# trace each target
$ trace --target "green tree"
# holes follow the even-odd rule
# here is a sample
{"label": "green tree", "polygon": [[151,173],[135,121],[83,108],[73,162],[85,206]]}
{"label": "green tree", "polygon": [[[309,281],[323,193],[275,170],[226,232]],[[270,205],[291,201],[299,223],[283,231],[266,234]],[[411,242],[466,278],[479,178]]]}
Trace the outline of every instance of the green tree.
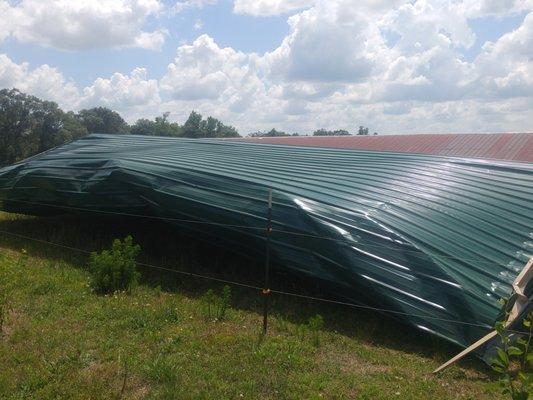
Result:
{"label": "green tree", "polygon": [[142,135],[151,136],[155,135],[155,122],[145,118],[141,118],[136,121],[135,124],[132,125],[130,129],[130,133],[133,135]]}
{"label": "green tree", "polygon": [[117,112],[105,107],[93,107],[95,108],[81,110],[76,116],[79,120],[86,128],[89,133],[125,134],[129,132],[129,127],[125,120]]}
{"label": "green tree", "polygon": [[320,129],[313,132],[313,136],[349,136],[350,134],[348,131],[344,130],[338,130],[332,131],[324,129]]}
{"label": "green tree", "polygon": [[283,131],[279,131],[274,128],[267,132],[264,132],[260,131],[249,134],[250,137],[282,137],[291,136],[291,135]]}
{"label": "green tree", "polygon": [[204,121],[202,121],[201,125],[201,129],[204,134],[205,137],[216,137],[217,135],[217,131],[218,125],[221,123],[215,118],[210,116]]}
{"label": "green tree", "polygon": [[181,132],[182,128],[176,123],[172,123],[168,121],[169,112],[166,112],[161,116],[156,117],[154,121],[149,120],[144,118],[138,120],[135,124],[131,126],[130,133],[136,135],[161,136],[176,137],[181,136]]}
{"label": "green tree", "polygon": [[237,130],[232,126],[225,125],[221,122],[217,120],[216,121],[215,137],[223,138],[234,137],[240,137],[240,136]]}
{"label": "green tree", "polygon": [[2,89],[0,93],[0,166],[7,165],[54,147],[71,140],[76,139],[87,134],[86,128],[77,120],[72,112],[66,113],[61,110],[56,103],[42,100],[36,97],[25,94],[16,89]]}
{"label": "green tree", "polygon": [[369,135],[369,127],[359,126],[357,135]]}
{"label": "green tree", "polygon": [[203,136],[202,125],[202,115],[194,111],[192,111],[189,116],[187,120],[183,126],[183,137],[196,138]]}
{"label": "green tree", "polygon": [[207,137],[205,138],[224,137],[238,137],[240,136],[238,132],[234,127],[226,125],[217,119],[211,116],[204,120],[201,114],[194,111],[192,111],[187,120],[181,129],[182,135],[183,137],[196,138],[200,138]]}

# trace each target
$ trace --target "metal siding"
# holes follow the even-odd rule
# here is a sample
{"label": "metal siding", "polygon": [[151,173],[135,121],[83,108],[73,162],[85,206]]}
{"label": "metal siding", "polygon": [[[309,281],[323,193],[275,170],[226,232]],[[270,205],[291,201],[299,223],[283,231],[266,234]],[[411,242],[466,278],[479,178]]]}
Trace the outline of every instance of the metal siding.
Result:
{"label": "metal siding", "polygon": [[[216,225],[173,223],[201,238],[220,242],[236,251],[262,259],[268,188],[274,190],[272,249],[275,260],[293,273],[312,278],[325,288],[350,301],[368,303],[404,314],[400,318],[416,327],[464,346],[469,344],[490,329],[501,310],[497,299],[510,295],[512,282],[533,252],[533,165],[529,164],[358,150],[261,145],[229,140],[180,139],[126,135],[92,135],[28,160],[0,170],[0,206],[9,211],[47,215],[58,209],[19,202],[26,201],[89,209],[209,222]],[[456,140],[461,147],[471,145],[472,137],[445,136],[439,139],[440,151],[448,151]],[[376,138],[357,138],[358,143],[387,143],[388,137]],[[394,137],[392,142],[398,149],[405,144],[404,138]],[[422,144],[411,136],[407,141],[411,148]],[[450,320],[483,325],[461,325]],[[298,138],[300,143],[314,138]]]}
{"label": "metal siding", "polygon": [[507,160],[526,162],[533,162],[533,133],[521,133],[519,134],[428,134],[406,135],[361,136],[339,137],[272,137],[236,139],[251,142],[267,144],[279,144],[299,146],[339,148],[427,154]]}

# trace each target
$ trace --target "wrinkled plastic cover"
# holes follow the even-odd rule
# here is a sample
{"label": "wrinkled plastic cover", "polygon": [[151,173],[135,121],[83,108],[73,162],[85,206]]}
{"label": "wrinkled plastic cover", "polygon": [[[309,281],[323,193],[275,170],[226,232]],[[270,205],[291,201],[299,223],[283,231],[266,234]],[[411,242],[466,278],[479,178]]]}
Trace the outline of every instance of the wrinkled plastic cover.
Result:
{"label": "wrinkled plastic cover", "polygon": [[[533,253],[533,164],[502,162],[408,154],[256,144],[231,141],[107,135],[89,136],[9,167],[0,169],[0,200],[4,210],[39,215],[58,213],[58,208],[13,201],[18,200],[121,213],[137,214],[218,223],[209,225],[170,221],[204,239],[215,240],[234,250],[259,259],[264,256],[268,189],[273,188],[273,229],[271,247],[275,261],[292,272],[315,281],[324,288],[347,300],[399,312],[396,318],[465,347],[492,328],[500,310],[498,299],[511,295],[511,284]],[[456,321],[483,326],[461,324]]]}

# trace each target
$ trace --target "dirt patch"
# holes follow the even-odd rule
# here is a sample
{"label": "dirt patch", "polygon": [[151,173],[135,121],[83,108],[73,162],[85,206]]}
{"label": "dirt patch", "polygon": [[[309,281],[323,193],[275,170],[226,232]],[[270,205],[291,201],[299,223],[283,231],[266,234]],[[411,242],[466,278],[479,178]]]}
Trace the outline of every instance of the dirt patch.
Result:
{"label": "dirt patch", "polygon": [[23,313],[18,310],[10,308],[8,306],[4,306],[6,307],[3,311],[4,315],[3,318],[3,322],[1,328],[1,336],[5,338],[10,336],[17,329],[24,324],[25,318]]}
{"label": "dirt patch", "polygon": [[[108,391],[116,393],[116,398],[121,398],[121,394],[124,381],[124,371],[115,362],[91,362],[81,373],[84,384],[89,385],[96,384],[106,388]],[[122,394],[122,398],[129,399],[144,399],[149,393],[149,386],[138,377],[134,375],[129,371],[126,377],[126,383]]]}
{"label": "dirt patch", "polygon": [[318,362],[323,363],[327,363],[338,367],[341,372],[345,374],[352,374],[363,375],[384,373],[392,371],[390,367],[382,364],[377,364],[363,359],[354,353],[348,352],[342,353],[329,350],[323,350],[318,355]]}

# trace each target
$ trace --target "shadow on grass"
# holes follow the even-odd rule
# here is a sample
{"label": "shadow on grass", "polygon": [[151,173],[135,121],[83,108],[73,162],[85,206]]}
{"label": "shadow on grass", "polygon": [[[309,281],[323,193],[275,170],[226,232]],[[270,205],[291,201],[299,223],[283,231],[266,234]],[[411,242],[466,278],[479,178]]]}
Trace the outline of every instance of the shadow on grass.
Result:
{"label": "shadow on grass", "polygon": [[[141,244],[142,252],[140,262],[181,270],[261,287],[264,266],[255,259],[236,254],[224,249],[221,243],[200,241],[164,222],[128,218],[84,216],[31,217],[0,213],[0,230],[6,231],[88,251],[99,251],[110,246],[113,239],[132,235],[135,242]],[[275,295],[271,299],[271,313],[296,324],[306,323],[311,316],[320,314],[324,317],[326,330],[335,331],[341,334],[375,346],[381,346],[404,352],[414,353],[443,362],[457,353],[461,349],[443,340],[417,330],[385,315],[341,305],[329,304],[312,300]],[[199,278],[189,277],[171,272],[140,267],[143,284],[158,286],[169,292],[178,291],[192,297],[198,298],[210,289],[218,290],[224,284]],[[24,249],[31,255],[59,261],[70,262],[85,269],[88,254],[8,235],[0,232],[0,246],[18,250]],[[333,298],[330,293],[321,292],[319,287],[274,267],[270,286],[279,290],[319,297]],[[261,313],[262,298],[257,290],[233,286],[232,306],[241,309]],[[473,356],[462,361],[461,365],[485,373],[489,371],[486,365]],[[258,329],[262,321],[258,317]]]}

